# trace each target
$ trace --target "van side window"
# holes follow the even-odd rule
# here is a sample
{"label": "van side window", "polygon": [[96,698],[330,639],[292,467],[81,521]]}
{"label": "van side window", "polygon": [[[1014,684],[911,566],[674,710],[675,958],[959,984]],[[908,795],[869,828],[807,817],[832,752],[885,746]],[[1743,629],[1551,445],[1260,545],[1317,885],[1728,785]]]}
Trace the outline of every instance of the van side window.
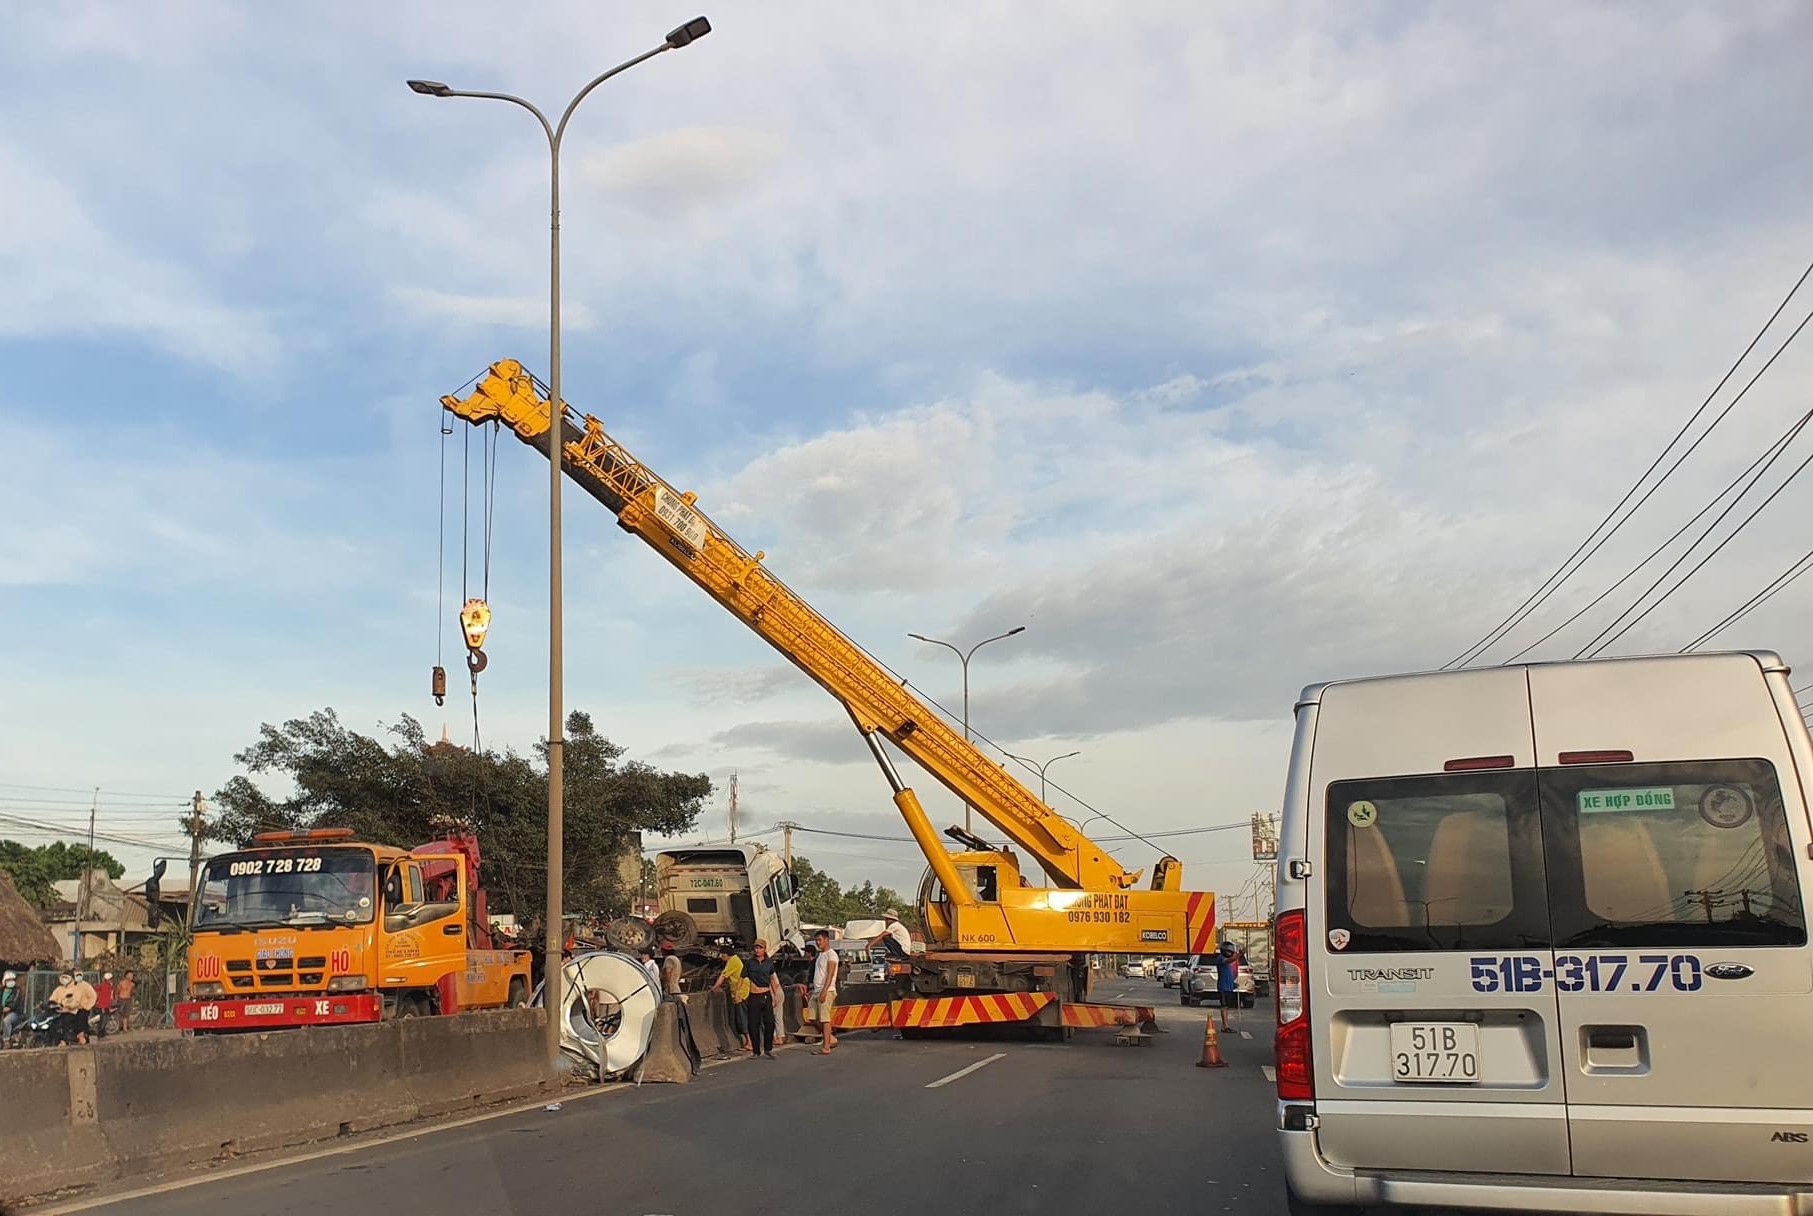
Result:
{"label": "van side window", "polygon": [[1518,948],[1546,938],[1548,929],[1535,775],[1527,771],[1463,773],[1339,782],[1329,786],[1327,810],[1327,921],[1330,931],[1345,931],[1345,953]]}
{"label": "van side window", "polygon": [[1557,945],[1799,946],[1807,941],[1804,913],[1778,780],[1772,764],[1762,760],[1725,760],[1544,769],[1541,780]]}

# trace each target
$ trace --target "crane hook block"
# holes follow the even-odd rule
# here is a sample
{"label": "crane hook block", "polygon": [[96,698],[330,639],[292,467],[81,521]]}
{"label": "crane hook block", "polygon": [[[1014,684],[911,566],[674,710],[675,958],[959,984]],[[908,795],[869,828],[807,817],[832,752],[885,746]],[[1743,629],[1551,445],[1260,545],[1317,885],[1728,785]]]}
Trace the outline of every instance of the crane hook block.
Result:
{"label": "crane hook block", "polygon": [[431,688],[433,697],[437,706],[445,705],[446,685],[446,673],[444,667],[440,665],[435,665],[432,670]]}
{"label": "crane hook block", "polygon": [[475,677],[486,668],[489,659],[481,649],[469,649],[467,656],[467,665],[471,674]]}
{"label": "crane hook block", "polygon": [[482,648],[491,620],[491,611],[485,600],[478,598],[467,599],[460,611],[460,622],[468,650],[476,651]]}

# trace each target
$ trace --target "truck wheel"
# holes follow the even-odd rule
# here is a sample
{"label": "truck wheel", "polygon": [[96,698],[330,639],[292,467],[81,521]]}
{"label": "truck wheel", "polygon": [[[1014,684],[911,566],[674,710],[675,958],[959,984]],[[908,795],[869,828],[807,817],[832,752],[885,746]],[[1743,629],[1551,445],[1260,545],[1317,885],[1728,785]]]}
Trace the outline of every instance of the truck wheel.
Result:
{"label": "truck wheel", "polygon": [[677,949],[684,949],[695,945],[699,939],[696,921],[687,913],[680,910],[671,910],[658,916],[652,926],[655,938],[670,944]]}
{"label": "truck wheel", "polygon": [[626,953],[634,953],[645,947],[653,946],[656,932],[646,921],[626,917],[611,921],[604,928],[605,941],[612,949]]}
{"label": "truck wheel", "polygon": [[507,1007],[514,1009],[527,1007],[529,1002],[527,986],[521,978],[513,978],[510,982],[508,988]]}
{"label": "truck wheel", "polygon": [[403,995],[398,998],[395,1016],[398,1019],[427,1016],[429,1012],[425,999],[416,995]]}

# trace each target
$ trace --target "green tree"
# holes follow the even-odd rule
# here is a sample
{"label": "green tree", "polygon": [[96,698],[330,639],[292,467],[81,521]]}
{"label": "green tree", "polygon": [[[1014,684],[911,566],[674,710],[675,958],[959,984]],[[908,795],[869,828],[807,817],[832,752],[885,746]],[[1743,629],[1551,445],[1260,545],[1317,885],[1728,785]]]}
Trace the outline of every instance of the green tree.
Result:
{"label": "green tree", "polygon": [[[362,839],[406,847],[437,838],[436,820],[447,816],[470,822],[482,853],[481,882],[490,894],[492,911],[512,913],[525,922],[536,920],[545,904],[547,767],[545,743],[527,757],[509,749],[478,751],[428,739],[418,721],[407,714],[385,729],[392,742],[351,731],[330,708],[276,726],[262,724],[258,740],[234,758],[251,775],[285,775],[292,787],[285,798],[269,796],[245,774],[233,777],[214,797],[214,811],[203,827],[207,838],[237,846],[259,831],[335,826],[350,828]],[[622,915],[632,894],[637,870],[622,865],[640,831],[674,835],[691,829],[712,790],[705,775],[666,772],[624,757],[624,749],[598,733],[589,714],[576,710],[568,715],[566,731],[563,904],[570,913],[599,918]]]}
{"label": "green tree", "polygon": [[41,909],[50,905],[55,899],[52,883],[80,878],[90,869],[101,868],[113,879],[119,879],[125,872],[125,866],[104,850],[90,850],[86,844],[57,841],[41,846],[27,846],[11,840],[0,840],[0,868],[11,875],[19,892],[28,902]]}

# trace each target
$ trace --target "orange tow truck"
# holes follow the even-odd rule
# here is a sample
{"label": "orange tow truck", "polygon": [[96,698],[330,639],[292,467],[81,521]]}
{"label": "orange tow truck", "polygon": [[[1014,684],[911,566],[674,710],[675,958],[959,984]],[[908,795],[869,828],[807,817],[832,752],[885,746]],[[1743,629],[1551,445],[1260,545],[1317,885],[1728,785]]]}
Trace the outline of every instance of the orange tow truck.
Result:
{"label": "orange tow truck", "polygon": [[498,948],[490,933],[479,873],[478,841],[464,826],[453,825],[446,837],[408,850],[354,840],[350,828],[260,833],[248,848],[208,859],[191,908],[192,942],[189,954],[189,998],[176,1006],[176,1026],[183,1031],[214,1032],[355,1023],[525,1005],[530,995],[530,956],[526,951]]}

